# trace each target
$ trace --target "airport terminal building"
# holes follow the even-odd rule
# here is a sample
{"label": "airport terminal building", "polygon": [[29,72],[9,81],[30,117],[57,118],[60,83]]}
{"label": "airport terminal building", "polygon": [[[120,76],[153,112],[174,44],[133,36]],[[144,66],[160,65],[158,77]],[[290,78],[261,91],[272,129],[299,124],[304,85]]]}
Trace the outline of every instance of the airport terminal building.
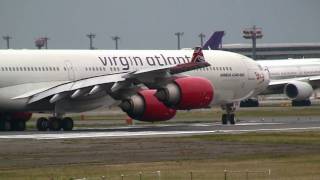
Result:
{"label": "airport terminal building", "polygon": [[[257,58],[255,59],[278,59],[299,58],[320,58],[320,43],[271,43],[269,44],[257,44],[256,53]],[[222,46],[222,50],[224,50],[239,53],[249,57],[253,56],[252,55],[252,44],[223,44]]]}

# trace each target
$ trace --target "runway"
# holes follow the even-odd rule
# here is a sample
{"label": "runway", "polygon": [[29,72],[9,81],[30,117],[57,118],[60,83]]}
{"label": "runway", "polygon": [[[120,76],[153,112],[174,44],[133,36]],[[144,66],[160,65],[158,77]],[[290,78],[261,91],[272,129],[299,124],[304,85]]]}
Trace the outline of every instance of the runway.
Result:
{"label": "runway", "polygon": [[187,124],[183,123],[179,124],[160,124],[140,125],[124,126],[108,128],[75,128],[75,130],[70,132],[62,132],[64,131],[54,132],[50,131],[44,132],[33,131],[15,132],[1,132],[0,139],[39,139],[37,140],[46,139],[65,139],[88,138],[125,138],[148,137],[177,136],[184,136],[206,134],[220,134],[224,133],[231,134],[249,132],[270,132],[293,131],[320,130],[320,121],[318,117],[308,118],[298,117],[300,118],[292,117],[285,117],[283,118],[278,118],[275,120],[272,118],[260,120],[249,119],[236,124],[237,125],[222,125],[218,123],[195,123]]}

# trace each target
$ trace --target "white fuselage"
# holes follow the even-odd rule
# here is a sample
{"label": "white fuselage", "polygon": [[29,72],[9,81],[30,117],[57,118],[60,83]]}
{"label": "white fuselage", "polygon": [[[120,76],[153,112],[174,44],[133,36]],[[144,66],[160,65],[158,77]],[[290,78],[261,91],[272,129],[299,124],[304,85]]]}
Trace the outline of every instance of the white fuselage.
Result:
{"label": "white fuselage", "polygon": [[[160,67],[189,62],[192,56],[193,50],[119,50],[115,51],[111,50],[0,50],[0,111],[18,111],[22,110],[41,111],[51,111],[56,107],[45,100],[41,102],[33,104],[27,104],[28,99],[16,99],[12,98],[25,94],[39,92],[54,86],[65,83],[82,79],[98,76],[129,72],[137,70]],[[238,54],[221,51],[204,51],[204,56],[207,62],[212,66],[190,71],[184,75],[205,77],[211,81],[214,87],[214,99],[211,104],[215,105],[217,104],[228,103],[248,98],[255,92],[264,90],[269,82],[268,75],[257,63],[246,57]],[[104,105],[109,105],[115,102],[105,91],[93,97],[64,101],[68,106],[60,106],[60,108],[66,108],[68,112],[88,110]],[[257,74],[264,77],[262,78],[257,78]]]}
{"label": "white fuselage", "polygon": [[288,59],[282,60],[284,59],[278,60],[263,60],[257,61],[261,66],[266,67],[268,68],[270,75],[270,79],[276,80],[281,79],[285,79],[301,77],[316,76],[320,75],[320,59],[314,58],[310,58],[306,59]]}

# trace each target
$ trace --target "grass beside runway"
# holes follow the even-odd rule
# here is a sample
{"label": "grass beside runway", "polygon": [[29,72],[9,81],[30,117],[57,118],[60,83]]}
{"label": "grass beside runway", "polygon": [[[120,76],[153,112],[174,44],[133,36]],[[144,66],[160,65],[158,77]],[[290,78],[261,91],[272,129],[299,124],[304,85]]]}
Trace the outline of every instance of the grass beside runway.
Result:
{"label": "grass beside runway", "polygon": [[[161,171],[161,180],[168,180],[190,179],[190,171],[193,171],[193,179],[224,179],[224,169],[236,171],[241,171],[241,173],[228,174],[229,179],[245,179],[245,171],[265,171],[271,169],[271,175],[263,174],[249,174],[249,179],[268,179],[297,180],[320,179],[320,145],[319,141],[320,137],[320,132],[307,131],[309,132],[263,133],[250,133],[223,135],[202,135],[187,137],[170,137],[170,142],[168,146],[173,146],[169,153],[178,154],[169,160],[162,160],[163,152],[170,151],[166,148],[154,151],[144,147],[144,141],[139,141],[139,146],[131,147],[133,151],[124,151],[130,147],[124,146],[136,139],[128,139],[120,148],[124,150],[123,156],[128,156],[134,158],[137,154],[141,155],[145,155],[145,161],[111,164],[103,160],[99,161],[86,163],[80,162],[69,164],[67,158],[63,165],[54,165],[54,159],[48,159],[48,165],[30,167],[26,166],[22,167],[19,165],[7,168],[2,165],[0,169],[0,179],[69,179],[72,177],[93,179],[104,176],[108,179],[112,179],[119,180],[121,174],[126,175],[124,180],[139,179],[138,173],[142,171],[143,175],[143,179],[156,179],[154,172]],[[108,155],[100,152],[95,152],[95,146],[102,146],[102,140],[91,139],[87,140],[63,140],[63,144],[86,146],[92,146],[92,154],[101,153],[101,157]],[[35,160],[41,159],[42,153],[33,152],[32,154],[28,154],[28,158]],[[146,138],[147,143],[161,143],[166,140],[162,137],[160,142],[158,138]],[[84,153],[80,147],[74,153]],[[7,161],[15,154],[7,154]],[[119,144],[109,144],[109,149],[114,145],[119,146]],[[50,143],[50,141],[39,143],[40,144]],[[115,160],[119,157],[115,156],[113,157]],[[151,162],[150,157],[154,157]],[[54,149],[56,152],[60,149]]]}
{"label": "grass beside runway", "polygon": [[[193,180],[199,180],[216,179],[220,180],[224,179],[224,170],[226,169],[230,171],[241,171],[238,173],[228,173],[227,179],[246,180],[246,171],[266,171],[265,173],[257,174],[253,173],[248,175],[250,180],[263,180],[270,179],[293,180],[315,180],[320,178],[320,174],[319,170],[320,166],[320,155],[301,155],[296,157],[278,157],[275,159],[266,158],[254,159],[248,159],[251,157],[246,157],[246,159],[228,160],[196,160],[174,161],[165,162],[143,163],[137,163],[113,165],[94,164],[84,165],[73,165],[58,167],[47,167],[32,169],[9,170],[0,173],[0,178],[4,179],[17,180],[23,179],[26,180],[41,180],[45,179],[58,180],[83,179],[86,178],[95,180],[104,177],[109,180],[121,180],[121,175],[124,174],[124,180],[135,180],[139,179],[139,173],[142,172],[142,180],[152,180],[157,179],[156,172],[160,170],[161,174],[161,180],[190,180],[190,172],[193,172]],[[269,169],[271,170],[271,175],[267,174]]]}

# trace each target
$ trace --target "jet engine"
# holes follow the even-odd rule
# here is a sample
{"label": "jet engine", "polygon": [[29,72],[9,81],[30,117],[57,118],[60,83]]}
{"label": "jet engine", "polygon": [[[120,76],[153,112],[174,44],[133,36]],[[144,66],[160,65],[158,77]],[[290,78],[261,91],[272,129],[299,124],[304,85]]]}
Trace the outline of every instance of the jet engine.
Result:
{"label": "jet engine", "polygon": [[140,91],[136,94],[132,95],[130,98],[123,100],[121,104],[119,105],[122,110],[128,114],[131,118],[142,121],[147,121],[151,122],[158,121],[163,121],[168,120],[174,117],[176,113],[176,110],[174,109],[169,108],[166,106],[155,97],[156,90],[143,90],[141,91]]}
{"label": "jet engine", "polygon": [[214,95],[214,89],[212,83],[208,80],[204,78],[198,77],[182,77],[176,79],[172,82],[167,84],[162,88],[158,89],[156,96],[158,100],[162,102],[167,106],[176,109],[181,110],[185,110],[203,108],[208,107],[212,100]]}
{"label": "jet engine", "polygon": [[284,93],[290,98],[296,100],[302,100],[309,99],[309,98],[312,94],[313,90],[312,86],[308,83],[304,82],[296,81],[294,82],[292,82],[285,85],[284,89]]}

